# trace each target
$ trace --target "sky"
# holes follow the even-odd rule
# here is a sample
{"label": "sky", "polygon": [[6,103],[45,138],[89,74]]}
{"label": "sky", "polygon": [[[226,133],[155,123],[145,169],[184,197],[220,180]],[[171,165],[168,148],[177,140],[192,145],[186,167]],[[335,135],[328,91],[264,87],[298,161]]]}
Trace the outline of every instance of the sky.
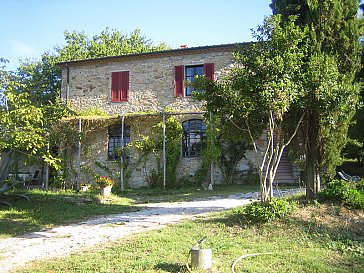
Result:
{"label": "sky", "polygon": [[138,28],[148,38],[156,44],[163,42],[173,48],[177,48],[184,43],[190,47],[223,44],[252,41],[251,30],[262,24],[264,17],[272,14],[269,5],[272,0],[134,0],[0,0],[0,57],[8,59],[7,70],[15,70],[19,65],[19,60],[33,59],[38,60],[42,54],[48,51],[52,52],[55,46],[61,46],[65,44],[64,37],[64,31],[84,31],[88,38],[98,34],[107,27],[127,34]]}

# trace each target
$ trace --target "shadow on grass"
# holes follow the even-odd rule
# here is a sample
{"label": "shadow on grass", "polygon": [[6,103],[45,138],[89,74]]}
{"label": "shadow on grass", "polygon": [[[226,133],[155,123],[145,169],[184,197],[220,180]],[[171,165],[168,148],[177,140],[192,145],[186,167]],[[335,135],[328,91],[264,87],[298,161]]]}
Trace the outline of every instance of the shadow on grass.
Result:
{"label": "shadow on grass", "polygon": [[290,216],[288,216],[283,219],[275,220],[269,223],[260,222],[254,223],[248,223],[237,209],[226,213],[219,214],[212,218],[200,220],[200,221],[230,227],[235,227],[243,229],[260,229],[266,226],[273,231],[278,227],[288,230],[298,230],[297,234],[305,240],[313,242],[318,242],[327,248],[343,253],[344,262],[352,265],[355,270],[358,268],[364,268],[364,212],[359,210],[351,210],[340,205],[339,204],[321,204],[302,206]]}
{"label": "shadow on grass", "polygon": [[10,195],[4,197],[6,201],[12,204],[12,207],[4,206],[0,206],[0,237],[8,237],[15,236],[30,232],[37,231],[59,225],[69,224],[78,222],[98,216],[112,214],[128,212],[140,210],[140,207],[133,206],[131,200],[120,198],[111,198],[109,202],[101,204],[99,199],[97,199],[97,195],[87,194],[63,193],[49,193],[38,191],[30,191],[25,193],[30,199],[30,201],[18,198],[14,198]]}
{"label": "shadow on grass", "polygon": [[163,270],[167,272],[177,273],[180,272],[188,272],[184,269],[186,269],[186,267],[185,265],[170,263],[160,263],[155,266],[155,269],[159,270]]}

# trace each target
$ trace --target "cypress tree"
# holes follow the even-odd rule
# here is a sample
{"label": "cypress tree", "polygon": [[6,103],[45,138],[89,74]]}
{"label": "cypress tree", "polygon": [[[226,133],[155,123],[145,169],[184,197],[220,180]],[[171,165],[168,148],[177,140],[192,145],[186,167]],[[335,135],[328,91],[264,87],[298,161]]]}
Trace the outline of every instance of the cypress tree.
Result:
{"label": "cypress tree", "polygon": [[[323,174],[332,176],[335,166],[339,164],[340,158],[340,153],[346,142],[348,126],[354,114],[358,103],[359,89],[356,83],[356,77],[360,64],[360,47],[359,42],[361,22],[357,15],[359,4],[359,0],[272,0],[271,6],[273,13],[282,15],[282,20],[286,20],[290,14],[298,17],[297,24],[308,27],[308,54],[306,62],[306,77],[305,95],[300,105],[297,105],[296,112],[305,111],[305,120],[301,129],[300,138],[297,142],[302,147],[300,156],[305,159],[306,191],[308,199],[315,198],[317,193],[320,189],[320,182]],[[292,113],[292,123],[295,122],[296,113]]]}

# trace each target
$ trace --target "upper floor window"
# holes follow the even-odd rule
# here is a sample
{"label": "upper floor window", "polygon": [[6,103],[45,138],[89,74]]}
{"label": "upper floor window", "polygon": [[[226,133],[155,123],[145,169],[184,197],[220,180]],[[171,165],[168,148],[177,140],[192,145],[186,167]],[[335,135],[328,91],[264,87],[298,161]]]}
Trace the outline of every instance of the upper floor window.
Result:
{"label": "upper floor window", "polygon": [[[108,127],[108,137],[109,135],[108,144],[108,159],[111,160],[115,160],[120,158],[120,154],[119,151],[122,146],[122,128],[121,124],[115,124]],[[124,138],[124,147],[128,145],[130,142],[130,126],[125,125],[123,134]]]}
{"label": "upper floor window", "polygon": [[112,88],[111,92],[112,102],[117,102],[128,101],[129,93],[129,71],[122,71],[120,72],[112,72]]}
{"label": "upper floor window", "polygon": [[[196,76],[200,76],[204,74],[203,64],[198,66],[186,66],[185,69],[185,80],[191,83],[194,82]],[[186,86],[185,93],[186,96],[190,96],[194,90],[192,87],[188,86]]]}
{"label": "upper floor window", "polygon": [[184,66],[176,66],[175,69],[175,95],[183,97],[184,96],[190,96],[194,90],[193,89],[192,87],[185,87],[184,81],[185,82],[186,81],[193,82],[196,76],[200,75],[204,75],[209,79],[213,80],[214,78],[214,64],[212,63],[207,63],[202,65]]}
{"label": "upper floor window", "polygon": [[182,155],[185,157],[190,157],[197,156],[201,155],[201,152],[205,142],[206,132],[206,126],[203,120],[197,119],[194,119],[183,122],[182,124],[184,132],[183,133],[183,147]]}

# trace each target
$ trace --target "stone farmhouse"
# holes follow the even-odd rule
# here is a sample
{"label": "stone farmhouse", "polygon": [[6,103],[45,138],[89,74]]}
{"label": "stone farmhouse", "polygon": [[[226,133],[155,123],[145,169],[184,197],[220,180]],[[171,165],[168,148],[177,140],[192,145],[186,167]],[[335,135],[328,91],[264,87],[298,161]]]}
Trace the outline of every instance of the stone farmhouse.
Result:
{"label": "stone farmhouse", "polygon": [[[204,75],[210,79],[216,79],[222,69],[227,68],[232,64],[233,60],[232,52],[236,49],[236,43],[223,45],[185,48],[164,51],[117,56],[66,62],[58,64],[62,67],[62,80],[61,99],[77,112],[89,109],[101,109],[110,117],[104,117],[107,122],[101,123],[92,129],[87,140],[79,149],[78,160],[76,154],[73,161],[76,170],[88,167],[95,170],[95,164],[116,172],[121,171],[125,176],[124,169],[120,168],[120,158],[116,152],[117,149],[150,134],[152,127],[166,117],[173,116],[181,123],[184,132],[180,144],[180,157],[177,168],[177,179],[193,179],[201,164],[201,154],[202,144],[206,135],[206,125],[202,102],[198,102],[191,97],[193,89],[186,85],[186,81],[193,81],[196,75]],[[165,167],[166,162],[160,162],[150,155],[142,163],[136,151],[132,151],[128,159],[132,164],[130,169],[127,184],[132,187],[139,187],[148,186],[148,179],[159,163]],[[277,181],[288,183],[297,182],[299,177],[296,169],[285,154],[282,161],[277,177]],[[258,155],[252,151],[247,151],[246,156],[236,166],[236,172],[241,174],[235,182],[239,183],[239,177],[243,177],[252,168],[257,167],[260,159]],[[217,163],[210,168],[210,183],[214,184],[223,183],[223,175]],[[80,126],[90,121],[85,117],[79,117]],[[258,144],[263,148],[265,144],[265,139],[263,135]],[[82,181],[87,174],[80,172],[77,177]]]}

